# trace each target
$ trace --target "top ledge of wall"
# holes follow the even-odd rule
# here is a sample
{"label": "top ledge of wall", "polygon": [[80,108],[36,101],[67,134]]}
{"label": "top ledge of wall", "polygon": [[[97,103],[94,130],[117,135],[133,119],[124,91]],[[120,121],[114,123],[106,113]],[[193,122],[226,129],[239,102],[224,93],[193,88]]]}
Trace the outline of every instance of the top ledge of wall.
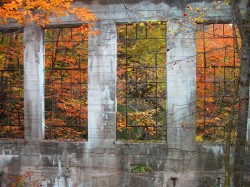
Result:
{"label": "top ledge of wall", "polygon": [[45,144],[49,144],[53,145],[51,144],[58,145],[86,145],[89,143],[87,142],[68,142],[52,141],[48,140],[36,141],[31,140],[31,141],[23,139],[11,139],[13,140],[9,139],[7,140],[5,139],[0,139],[0,145],[3,144],[21,144],[25,145],[26,143],[26,145]]}
{"label": "top ledge of wall", "polygon": [[[14,143],[25,144],[37,144],[39,143],[44,144],[48,143],[55,144],[76,144],[74,145],[82,144],[86,144],[90,143],[86,141],[76,142],[65,142],[52,140],[48,140],[36,141],[31,140],[31,141],[23,139],[0,139],[0,144],[10,144]],[[116,141],[115,140],[114,145],[132,145],[138,146],[136,145],[167,145],[167,143],[165,142],[142,142],[138,143],[132,142],[122,142]]]}
{"label": "top ledge of wall", "polygon": [[121,142],[118,141],[114,142],[114,145],[121,146],[166,146],[168,145],[167,142],[158,142],[160,143],[156,142],[155,143],[153,142],[142,142],[138,143],[132,142]]}
{"label": "top ledge of wall", "polygon": [[91,4],[110,5],[115,4],[124,4],[128,5],[137,4],[149,3],[154,4],[164,3],[174,7],[174,6],[180,8],[180,9],[184,9],[185,8],[187,4],[199,2],[204,2],[208,3],[214,1],[212,0],[77,0],[74,2],[83,2],[83,3],[88,5]]}
{"label": "top ledge of wall", "polygon": [[[136,22],[151,20],[168,21],[169,19],[176,20],[189,21],[189,18],[183,16],[183,12],[188,11],[188,5],[195,7],[201,7],[199,8],[210,6],[212,5],[213,0],[75,0],[72,6],[79,7],[85,7],[89,8],[91,12],[95,14],[99,21],[105,21],[105,20],[117,23]],[[217,20],[227,21],[231,19],[230,7],[225,5],[226,4],[222,2],[220,10],[212,10],[205,15],[204,20],[219,21]],[[45,27],[73,27],[81,24],[73,15],[69,15],[64,17],[61,17],[59,21],[53,17],[51,17],[51,23]],[[0,30],[17,29],[23,28],[19,25],[14,20],[10,20],[9,24],[0,25]],[[197,16],[194,11],[190,16]],[[243,5],[246,0],[242,0]]]}

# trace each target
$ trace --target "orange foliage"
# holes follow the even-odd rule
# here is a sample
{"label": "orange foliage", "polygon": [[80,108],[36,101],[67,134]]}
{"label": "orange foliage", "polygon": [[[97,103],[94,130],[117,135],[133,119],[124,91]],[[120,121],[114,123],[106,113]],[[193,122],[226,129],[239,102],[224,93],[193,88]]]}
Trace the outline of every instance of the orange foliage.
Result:
{"label": "orange foliage", "polygon": [[237,90],[239,71],[239,58],[236,52],[235,41],[236,43],[233,33],[233,27],[229,24],[216,24],[204,26],[204,30],[199,30],[196,35],[197,55],[197,91],[196,89],[197,97],[197,118],[196,122],[197,128],[197,135],[203,137],[208,140],[223,140],[225,127],[235,117],[232,113],[233,111],[237,111],[237,104],[235,103],[237,94]]}
{"label": "orange foliage", "polygon": [[0,45],[0,91],[1,89],[0,95],[0,99],[1,103],[0,108],[0,131],[1,137],[10,138],[24,138],[23,127],[23,122],[24,118],[23,113],[23,64],[22,66],[23,58],[23,46],[22,42],[23,34],[16,32],[18,33],[0,35],[1,40]]}
{"label": "orange foliage", "polygon": [[11,19],[15,20],[20,24],[27,24],[31,22],[35,22],[42,26],[51,23],[50,17],[52,16],[56,17],[59,22],[60,17],[64,16],[68,16],[71,14],[75,15],[75,19],[79,20],[81,22],[89,22],[96,21],[96,17],[85,7],[72,7],[73,0],[11,0],[4,3],[0,9],[0,24],[7,23]]}
{"label": "orange foliage", "polygon": [[48,29],[46,31],[46,38],[45,42],[46,56],[45,66],[46,70],[45,81],[46,87],[45,91],[46,125],[48,128],[46,132],[46,138],[53,139],[57,139],[65,141],[78,141],[87,138],[87,70],[87,39],[88,27],[84,26],[77,28],[70,28]]}
{"label": "orange foliage", "polygon": [[[88,28],[86,25],[78,28],[70,28],[46,29],[45,46],[46,51],[45,66],[45,99],[46,121],[46,138],[67,141],[76,141],[86,139],[87,135],[87,67],[88,67],[87,60]],[[23,105],[23,54],[22,33],[17,34],[15,33],[2,36],[2,41],[0,44],[0,70],[3,72],[0,77],[1,83],[1,91],[0,126],[1,124],[0,132],[3,138],[24,138]]]}
{"label": "orange foliage", "polygon": [[[41,26],[45,26],[51,22],[51,18],[56,18],[58,22],[64,16],[72,16],[81,23],[88,24],[77,28],[71,29],[59,29],[50,36],[51,31],[46,29],[46,40],[51,42],[46,42],[46,58],[45,62],[46,74],[46,94],[45,98],[46,116],[46,137],[64,140],[80,140],[86,138],[87,124],[87,102],[86,98],[87,92],[87,55],[86,51],[87,43],[87,36],[97,34],[97,31],[89,31],[89,27],[93,26],[91,22],[96,21],[96,17],[85,7],[72,7],[73,0],[6,0],[1,1],[0,14],[0,24],[4,24],[14,20],[20,25],[24,25],[34,21]],[[0,58],[0,70],[2,70],[1,79],[1,86],[3,91],[1,96],[2,102],[0,109],[1,128],[0,131],[2,137],[15,138],[23,138],[23,58],[23,50],[22,39],[18,40],[20,45],[14,45],[8,41],[13,41],[17,35],[22,37],[22,34],[12,34],[2,36],[0,47],[1,51]],[[8,71],[13,67],[18,68],[18,71]],[[14,84],[7,84],[12,81]]]}

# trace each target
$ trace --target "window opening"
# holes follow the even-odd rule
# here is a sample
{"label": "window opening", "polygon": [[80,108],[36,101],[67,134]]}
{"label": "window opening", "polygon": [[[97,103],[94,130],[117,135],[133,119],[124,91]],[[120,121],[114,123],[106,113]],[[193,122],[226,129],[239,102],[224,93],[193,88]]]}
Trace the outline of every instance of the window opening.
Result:
{"label": "window opening", "polygon": [[24,103],[23,74],[23,32],[19,30],[10,30],[8,31],[1,31],[0,34],[0,138],[24,138],[24,111],[23,107]]}
{"label": "window opening", "polygon": [[130,140],[134,141],[138,140],[163,141],[165,136],[166,130],[166,23],[155,22],[157,23],[145,23],[123,24],[117,25],[118,39],[118,51],[117,55],[118,59],[117,70],[117,98],[118,102],[117,111],[117,140]]}
{"label": "window opening", "polygon": [[[197,109],[196,124],[197,136],[199,140],[222,141],[225,137],[225,130],[226,126],[233,123],[237,117],[237,103],[236,105],[240,62],[236,49],[236,42],[240,43],[239,35],[236,28],[235,34],[232,24],[212,24],[210,25],[199,25],[196,36],[197,52],[197,87],[196,91],[197,99],[196,105]],[[233,140],[235,136],[235,129],[232,133]]]}
{"label": "window opening", "polygon": [[63,141],[81,141],[87,138],[87,94],[88,72],[88,41],[87,34],[89,29],[85,26],[75,28],[54,28],[46,29],[45,46],[46,51],[45,66],[45,97],[46,139],[55,139]]}

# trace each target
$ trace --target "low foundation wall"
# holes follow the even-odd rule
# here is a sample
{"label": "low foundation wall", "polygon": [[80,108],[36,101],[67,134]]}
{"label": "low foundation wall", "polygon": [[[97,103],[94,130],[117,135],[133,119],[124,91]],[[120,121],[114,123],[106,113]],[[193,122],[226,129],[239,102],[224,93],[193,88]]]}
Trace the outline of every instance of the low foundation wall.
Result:
{"label": "low foundation wall", "polygon": [[[30,142],[22,140],[4,141],[0,142],[0,159],[1,187],[7,187],[16,182],[20,186],[36,186],[81,187],[98,186],[115,187],[123,186],[134,187],[148,187],[177,186],[202,186],[206,186],[223,185],[224,177],[224,171],[223,167],[224,161],[224,145],[208,144],[198,144],[194,150],[183,150],[167,147],[165,143],[159,144],[125,143],[115,142],[112,146],[105,148],[96,148],[90,147],[88,143],[39,142]],[[136,165],[147,165],[151,168],[149,172],[139,173],[133,173],[130,168]],[[247,160],[246,167],[249,174],[250,172],[250,150],[246,154]]]}

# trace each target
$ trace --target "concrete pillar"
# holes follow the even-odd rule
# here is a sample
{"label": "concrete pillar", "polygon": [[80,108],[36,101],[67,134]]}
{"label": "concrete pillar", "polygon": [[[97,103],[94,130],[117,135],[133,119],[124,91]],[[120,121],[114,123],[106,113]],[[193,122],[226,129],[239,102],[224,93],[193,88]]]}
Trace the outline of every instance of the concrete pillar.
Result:
{"label": "concrete pillar", "polygon": [[43,45],[44,37],[44,32],[41,27],[34,23],[29,23],[31,24],[26,25],[24,29],[24,89],[24,113],[25,135],[25,139],[30,140],[40,140],[44,139],[44,122],[45,124],[44,117],[44,43]]}
{"label": "concrete pillar", "polygon": [[116,45],[117,41],[116,30],[116,26],[114,22],[110,20],[102,21],[96,22],[94,28],[100,31],[100,34],[89,37],[88,72],[88,141],[92,147],[101,147],[105,146],[112,145],[116,138],[116,71],[116,55],[117,49]]}
{"label": "concrete pillar", "polygon": [[193,148],[194,143],[195,139],[195,133],[196,129],[195,120],[196,96],[196,53],[195,32],[195,28],[189,23],[183,23],[178,20],[168,22],[167,39],[167,107],[167,140],[169,148],[177,148],[186,149]]}

